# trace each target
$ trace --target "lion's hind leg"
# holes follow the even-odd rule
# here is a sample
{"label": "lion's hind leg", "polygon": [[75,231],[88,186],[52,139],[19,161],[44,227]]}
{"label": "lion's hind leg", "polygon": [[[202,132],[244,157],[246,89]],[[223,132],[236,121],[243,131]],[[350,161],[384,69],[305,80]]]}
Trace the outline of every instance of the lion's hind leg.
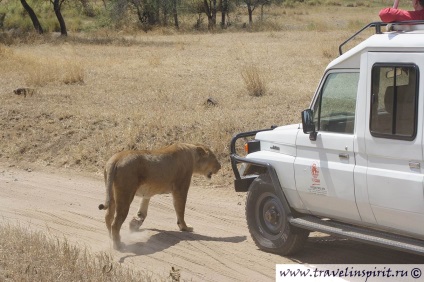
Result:
{"label": "lion's hind leg", "polygon": [[118,250],[121,248],[121,242],[120,231],[121,227],[125,220],[128,214],[130,207],[132,201],[135,193],[125,195],[125,190],[124,192],[117,190],[115,202],[116,208],[115,217],[112,223],[111,227],[111,231],[113,243],[113,247]]}
{"label": "lion's hind leg", "polygon": [[114,200],[111,200],[108,208],[106,211],[105,217],[105,221],[108,231],[110,237],[112,237],[111,231],[112,229],[112,223],[114,219],[115,212],[115,208],[116,208]]}
{"label": "lion's hind leg", "polygon": [[151,198],[144,198],[144,196],[141,200],[140,206],[138,210],[137,215],[131,220],[129,225],[130,231],[134,232],[139,230],[144,221],[147,216],[148,207],[150,199]]}

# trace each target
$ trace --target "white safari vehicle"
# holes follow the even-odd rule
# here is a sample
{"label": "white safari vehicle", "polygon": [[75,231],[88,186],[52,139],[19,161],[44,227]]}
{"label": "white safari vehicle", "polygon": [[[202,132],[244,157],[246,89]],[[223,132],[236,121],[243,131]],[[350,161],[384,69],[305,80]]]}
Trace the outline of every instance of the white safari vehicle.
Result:
{"label": "white safari vehicle", "polygon": [[[237,134],[231,140],[231,161],[235,176],[235,191],[248,192],[245,211],[249,231],[255,243],[260,249],[285,255],[292,254],[300,249],[311,231],[317,231],[414,253],[424,255],[424,22],[394,22],[388,30],[385,23],[371,23],[340,45],[340,56],[328,65],[320,82],[309,108],[301,113],[302,123]],[[374,34],[342,55],[342,47],[353,38],[367,28],[376,29]],[[241,154],[237,140],[249,140],[245,146],[246,154]]]}

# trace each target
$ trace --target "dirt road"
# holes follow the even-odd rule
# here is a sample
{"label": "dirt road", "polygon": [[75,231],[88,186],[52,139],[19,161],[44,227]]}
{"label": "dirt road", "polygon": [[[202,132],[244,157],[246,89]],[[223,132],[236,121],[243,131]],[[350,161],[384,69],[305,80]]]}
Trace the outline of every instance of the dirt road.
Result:
{"label": "dirt road", "polygon": [[[152,199],[149,214],[140,232],[128,233],[128,218],[121,232],[126,248],[121,252],[112,250],[104,223],[104,211],[98,211],[98,205],[104,201],[104,185],[100,176],[84,175],[76,172],[50,171],[13,167],[0,163],[0,224],[4,222],[18,223],[32,229],[45,231],[54,235],[64,236],[73,243],[86,246],[94,252],[101,251],[111,252],[118,261],[125,265],[150,272],[154,277],[168,276],[172,266],[179,269],[182,280],[205,281],[273,281],[275,277],[275,264],[294,263],[326,264],[331,263],[346,264],[363,263],[378,264],[401,263],[424,263],[424,258],[417,256],[371,246],[318,233],[312,233],[302,253],[289,258],[263,252],[257,249],[249,235],[244,218],[244,194],[235,193],[231,186],[219,187],[206,184],[202,181],[194,179],[193,185],[190,190],[186,212],[186,221],[194,227],[194,233],[178,232],[171,196],[167,195],[157,196]],[[134,202],[130,211],[130,217],[136,212],[138,203]]]}

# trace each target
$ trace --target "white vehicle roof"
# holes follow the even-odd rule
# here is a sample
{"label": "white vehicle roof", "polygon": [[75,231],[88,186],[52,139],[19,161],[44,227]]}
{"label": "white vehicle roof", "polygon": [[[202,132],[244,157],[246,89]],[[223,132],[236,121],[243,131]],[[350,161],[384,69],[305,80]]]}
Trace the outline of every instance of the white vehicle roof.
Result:
{"label": "white vehicle roof", "polygon": [[398,25],[394,24],[391,28],[395,31],[385,32],[373,35],[334,60],[327,66],[327,69],[340,68],[360,68],[360,56],[365,52],[424,52],[424,23],[413,25]]}

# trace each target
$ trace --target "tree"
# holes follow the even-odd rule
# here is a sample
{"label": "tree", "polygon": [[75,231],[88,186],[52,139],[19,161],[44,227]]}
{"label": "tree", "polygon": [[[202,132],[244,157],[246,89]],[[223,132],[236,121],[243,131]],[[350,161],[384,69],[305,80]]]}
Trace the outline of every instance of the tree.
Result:
{"label": "tree", "polygon": [[262,9],[261,18],[263,15],[263,6],[265,5],[269,5],[271,2],[271,0],[244,0],[247,6],[249,19],[249,24],[252,24],[253,20],[253,11],[260,5]]}
{"label": "tree", "polygon": [[[123,19],[124,19],[128,8],[128,1],[126,0],[111,0],[110,3],[110,8],[111,6],[110,13],[112,21],[116,22],[117,23]],[[133,1],[137,3],[141,1]]]}
{"label": "tree", "polygon": [[219,5],[221,12],[221,28],[225,28],[226,26],[226,16],[228,12],[228,0],[220,0],[220,4]]}
{"label": "tree", "polygon": [[172,9],[174,20],[174,25],[178,30],[179,28],[179,23],[177,9],[177,0],[173,0],[173,4]]}
{"label": "tree", "polygon": [[43,34],[43,29],[38,19],[38,18],[33,10],[30,6],[26,1],[27,0],[20,0],[21,3],[23,7],[29,15],[35,29],[39,34]]}
{"label": "tree", "polygon": [[58,20],[60,27],[61,35],[63,36],[67,36],[67,30],[65,22],[63,17],[61,13],[61,7],[65,0],[50,0],[53,5],[55,14]]}
{"label": "tree", "polygon": [[4,22],[5,16],[6,18],[6,13],[0,13],[0,29],[3,29]]}
{"label": "tree", "polygon": [[177,9],[177,0],[129,0],[129,2],[136,10],[138,17],[139,21],[144,25],[150,25],[148,26],[159,24],[166,26],[168,25],[169,17],[172,13],[174,20],[174,24],[177,29],[179,28],[179,25]]}
{"label": "tree", "polygon": [[266,5],[270,5],[271,4],[271,0],[262,0],[261,2],[260,0],[261,10],[261,21],[263,21],[264,10],[264,6]]}
{"label": "tree", "polygon": [[[216,21],[217,5],[216,0],[204,0],[204,9],[206,16],[207,14],[208,22],[208,28],[209,30],[213,30],[214,29],[216,25]],[[249,1],[251,0],[247,0]]]}
{"label": "tree", "polygon": [[129,3],[133,5],[136,9],[136,12],[138,16],[139,21],[143,24],[146,25],[154,25],[158,23],[159,21],[159,9],[156,5],[158,1],[157,0],[151,1],[153,0],[129,0]]}
{"label": "tree", "polygon": [[255,10],[258,0],[244,0],[245,4],[246,3],[248,11],[249,23],[250,24],[252,24],[253,21],[252,16],[254,10]]}

